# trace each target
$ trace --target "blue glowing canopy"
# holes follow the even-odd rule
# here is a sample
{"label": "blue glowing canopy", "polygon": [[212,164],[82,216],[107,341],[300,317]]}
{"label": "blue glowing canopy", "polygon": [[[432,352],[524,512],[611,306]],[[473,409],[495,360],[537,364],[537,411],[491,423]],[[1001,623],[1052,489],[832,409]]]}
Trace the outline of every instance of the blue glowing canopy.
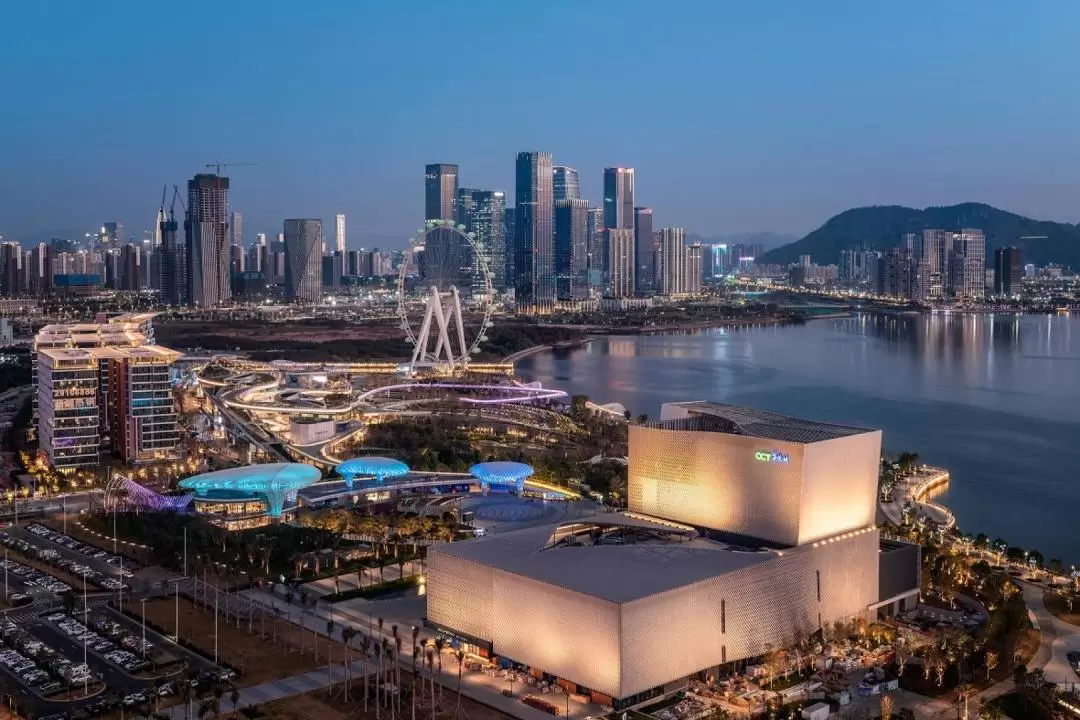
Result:
{"label": "blue glowing canopy", "polygon": [[266,496],[270,516],[276,518],[281,516],[285,503],[293,501],[298,490],[313,484],[323,477],[321,471],[313,466],[300,463],[273,463],[241,467],[207,473],[182,480],[178,485],[183,488],[194,490],[197,496],[205,494],[208,490],[231,490]]}
{"label": "blue glowing canopy", "polygon": [[508,461],[493,461],[473,465],[470,469],[470,474],[481,482],[482,487],[486,490],[491,485],[514,485],[520,493],[523,489],[525,480],[534,474],[534,469],[529,465],[524,463]]}
{"label": "blue glowing canopy", "polygon": [[401,477],[407,475],[410,471],[408,466],[399,460],[391,458],[375,456],[367,456],[350,459],[336,466],[336,472],[344,478],[347,486],[351,488],[356,476],[373,476],[381,483],[388,477]]}

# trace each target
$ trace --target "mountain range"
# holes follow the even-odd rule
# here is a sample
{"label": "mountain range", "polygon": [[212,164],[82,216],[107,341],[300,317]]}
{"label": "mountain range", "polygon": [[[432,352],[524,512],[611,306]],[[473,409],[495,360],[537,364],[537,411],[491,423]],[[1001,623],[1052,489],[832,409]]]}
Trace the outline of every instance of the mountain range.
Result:
{"label": "mountain range", "polygon": [[824,224],[801,239],[765,253],[762,263],[787,264],[796,262],[801,255],[809,255],[812,262],[823,265],[838,263],[841,250],[849,248],[865,248],[882,251],[900,244],[905,233],[920,233],[925,229],[958,230],[964,228],[982,229],[987,241],[987,267],[991,267],[993,250],[1007,245],[1020,248],[1023,262],[1039,265],[1054,263],[1080,269],[1080,225],[1036,220],[980,203],[963,203],[957,205],[919,209],[897,206],[874,206],[851,209],[834,216]]}

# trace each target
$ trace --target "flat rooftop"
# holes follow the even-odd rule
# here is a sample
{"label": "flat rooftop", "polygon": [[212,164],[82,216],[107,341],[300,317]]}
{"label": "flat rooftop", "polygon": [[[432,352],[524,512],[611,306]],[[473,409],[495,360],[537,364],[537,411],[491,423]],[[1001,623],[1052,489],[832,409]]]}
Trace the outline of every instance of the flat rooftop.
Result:
{"label": "flat rooftop", "polygon": [[664,408],[676,408],[688,413],[690,417],[666,419],[650,424],[651,427],[678,430],[697,430],[807,444],[867,433],[876,431],[870,429],[795,418],[775,413],[710,401],[694,401],[664,404]]}
{"label": "flat rooftop", "polygon": [[[575,523],[556,523],[495,534],[476,539],[438,545],[434,551],[615,603],[626,603],[771,560],[776,556],[771,552],[735,550],[724,544],[702,539],[676,540],[668,544],[548,545],[555,531]],[[619,514],[582,519],[579,524],[622,525],[632,528],[649,527],[677,531],[670,523],[652,523],[640,516],[629,517],[624,524]]]}

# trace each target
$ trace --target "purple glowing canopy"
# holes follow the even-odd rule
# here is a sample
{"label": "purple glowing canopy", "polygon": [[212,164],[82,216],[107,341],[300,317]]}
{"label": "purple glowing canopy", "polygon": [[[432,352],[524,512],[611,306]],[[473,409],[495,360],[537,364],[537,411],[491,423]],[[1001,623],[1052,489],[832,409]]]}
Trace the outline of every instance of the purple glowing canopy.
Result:
{"label": "purple glowing canopy", "polygon": [[409,473],[409,468],[404,462],[391,458],[375,456],[367,456],[350,459],[336,466],[336,472],[344,478],[347,487],[351,488],[356,476],[374,476],[380,484],[388,477],[402,477]]}
{"label": "purple glowing canopy", "polygon": [[493,461],[476,464],[472,466],[469,471],[471,475],[481,481],[482,487],[486,490],[491,485],[515,485],[519,493],[523,490],[525,480],[534,474],[534,469],[529,465],[524,463],[508,461]]}

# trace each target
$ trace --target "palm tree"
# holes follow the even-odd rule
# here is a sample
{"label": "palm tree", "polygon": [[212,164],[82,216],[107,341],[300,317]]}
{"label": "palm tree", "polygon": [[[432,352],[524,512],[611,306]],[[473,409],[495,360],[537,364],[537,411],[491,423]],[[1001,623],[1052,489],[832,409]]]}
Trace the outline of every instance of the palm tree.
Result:
{"label": "palm tree", "polygon": [[360,647],[363,659],[364,697],[364,711],[366,715],[368,709],[369,667],[369,654],[371,646],[371,636],[368,634],[363,634],[360,640]]}
{"label": "palm tree", "polygon": [[315,663],[318,663],[318,649],[317,612],[318,600],[315,596],[308,599],[313,617],[312,627],[313,637],[313,650]]}
{"label": "palm tree", "polygon": [[431,720],[435,720],[436,708],[435,688],[434,665],[434,650],[429,647],[426,654],[428,668],[431,679]]}
{"label": "palm tree", "polygon": [[335,624],[333,620],[329,619],[326,624],[328,640],[327,645],[328,675],[328,694],[332,686],[332,672],[333,668],[332,659],[333,633]]}
{"label": "palm tree", "polygon": [[438,666],[438,670],[439,686],[438,690],[440,707],[442,704],[442,651],[445,646],[445,641],[442,637],[435,640],[436,655]]}
{"label": "palm tree", "polygon": [[356,630],[351,626],[347,625],[342,628],[341,634],[342,636],[342,641],[345,647],[345,658],[343,667],[345,676],[345,700],[347,704],[349,700],[349,685],[351,677],[351,643],[356,634]]}
{"label": "palm tree", "polygon": [[400,714],[400,689],[401,683],[399,661],[403,641],[398,632],[398,626],[395,624],[391,626],[393,643],[392,641],[392,648],[395,652],[393,659],[393,666],[394,684],[398,689],[393,699],[396,707],[396,711]]}
{"label": "palm tree", "polygon": [[383,636],[378,651],[382,657],[380,662],[386,662],[382,667],[382,674],[383,674],[381,686],[382,694],[381,700],[384,705],[389,705],[389,698],[388,677],[390,674],[390,662],[391,656],[389,650],[389,640]]}
{"label": "palm tree", "polygon": [[212,689],[213,703],[215,717],[220,717],[221,711],[221,701],[224,694],[224,688],[221,682],[215,682]]}
{"label": "palm tree", "polygon": [[[384,640],[384,650],[388,668],[388,672],[394,673],[390,668],[390,664],[392,661],[396,667],[396,662],[393,653],[393,649],[389,642]],[[389,703],[392,718],[396,716],[396,696],[400,693],[396,683],[392,683],[394,689],[389,698]]]}
{"label": "palm tree", "polygon": [[378,639],[373,639],[372,649],[376,662],[376,671],[374,680],[375,686],[375,699],[376,718],[380,718],[381,696],[381,683],[382,661],[381,644]]}
{"label": "palm tree", "polygon": [[457,699],[454,716],[457,717],[461,708],[461,684],[463,664],[463,660],[465,656],[465,652],[459,648],[455,653],[457,660]]}
{"label": "palm tree", "polygon": [[417,687],[423,688],[422,681],[418,686],[417,666],[417,660],[420,655],[420,648],[415,642],[417,630],[414,627],[414,642],[412,656],[412,670],[411,693],[412,715],[412,720],[416,720],[416,699]]}

